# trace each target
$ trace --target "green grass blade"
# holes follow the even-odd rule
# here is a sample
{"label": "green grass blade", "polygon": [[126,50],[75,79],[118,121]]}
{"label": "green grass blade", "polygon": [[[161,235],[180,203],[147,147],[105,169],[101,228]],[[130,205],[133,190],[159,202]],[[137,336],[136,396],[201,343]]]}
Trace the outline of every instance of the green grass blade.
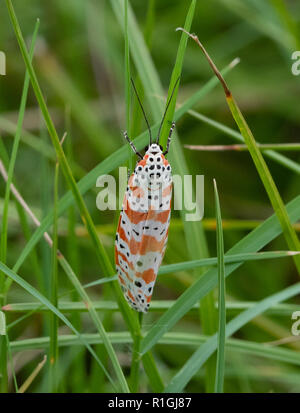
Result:
{"label": "green grass blade", "polygon": [[[173,327],[176,323],[179,320],[192,308],[195,303],[203,297],[217,285],[217,269],[212,269],[208,271],[179,297],[175,303],[158,321],[149,331],[142,341],[141,349],[142,353],[151,349],[163,334]],[[258,227],[241,240],[230,249],[227,254],[231,254],[244,253],[258,251],[283,232],[276,216],[272,215]],[[287,204],[287,209],[291,222],[296,222],[300,217],[300,195]],[[225,275],[228,276],[236,269],[240,267],[243,263],[234,263],[226,266]]]}
{"label": "green grass blade", "polygon": [[[228,255],[224,256],[224,260],[225,264],[240,262],[255,261],[265,259],[271,259],[289,257],[293,255],[300,254],[299,252],[283,251],[278,251],[274,252],[270,252],[250,253]],[[199,267],[205,267],[214,266],[218,264],[218,257],[214,257],[210,258],[206,258],[197,260],[187,261],[179,263],[165,265],[160,268],[159,273],[160,275],[167,274],[180,271],[185,271],[193,269]]]}
{"label": "green grass blade", "polygon": [[[128,0],[125,0],[124,13],[124,41],[125,39],[124,52],[125,69],[124,74],[125,96],[126,108],[126,130],[129,134],[131,130],[130,121],[130,112],[131,108],[130,101],[131,80],[130,65],[129,40],[128,31]],[[129,161],[128,166],[130,171],[132,171],[134,166],[134,154],[128,142]]]}
{"label": "green grass blade", "polygon": [[[51,287],[51,301],[53,306],[57,307],[58,303],[58,264],[57,260],[58,240],[57,229],[58,220],[57,211],[58,193],[59,171],[59,163],[57,162],[55,167],[54,188],[54,209],[53,232],[52,241],[53,239],[52,252],[52,264],[51,279],[50,283]],[[51,313],[50,326],[50,337],[49,360],[49,390],[51,394],[57,392],[57,383],[58,361],[58,319],[55,314]]]}
{"label": "green grass blade", "polygon": [[152,353],[149,351],[142,356],[142,360],[144,369],[148,377],[151,378],[150,382],[153,392],[160,393],[162,392],[164,388],[164,384],[157,368],[153,357]]}
{"label": "green grass blade", "polygon": [[[23,303],[11,303],[2,307],[3,311],[15,313],[25,312],[24,315],[7,325],[8,330],[12,327],[31,315],[35,312],[39,311],[40,312],[49,311],[48,308],[35,302],[25,302]],[[88,311],[87,307],[83,302],[65,301],[58,301],[58,309],[63,313],[77,313],[86,312]],[[280,304],[270,307],[267,311],[268,315],[276,316],[281,315],[289,318],[291,314],[298,309],[297,304]],[[247,301],[239,302],[241,301],[227,302],[226,305],[226,312],[231,315],[235,315],[246,309],[253,307],[256,303],[255,301]],[[149,311],[154,313],[167,311],[176,301],[174,300],[153,300]],[[96,311],[111,311],[115,312],[119,311],[118,304],[114,301],[105,300],[107,301],[93,301],[93,305]],[[200,303],[196,303],[189,311],[194,312],[198,312]],[[216,310],[217,308],[217,302],[216,304]]]}
{"label": "green grass blade", "polygon": [[130,392],[125,378],[115,352],[108,337],[106,332],[94,307],[92,302],[84,289],[81,285],[78,279],[70,266],[63,256],[59,255],[58,259],[65,272],[81,297],[87,307],[93,321],[98,329],[99,335],[103,338],[103,342],[110,358],[115,371],[119,381],[121,388],[123,392]]}
{"label": "green grass blade", "polygon": [[37,376],[45,364],[47,359],[46,354],[43,359],[37,366],[29,376],[20,387],[18,391],[18,393],[25,393],[34,380]]}
{"label": "green grass blade", "polygon": [[7,333],[6,335],[7,349],[9,361],[10,361],[12,377],[13,377],[13,380],[16,393],[18,393],[19,390],[16,375],[14,365],[14,361],[12,356],[12,352],[10,342],[10,341]]}
{"label": "green grass blade", "polygon": [[224,252],[224,246],[222,224],[221,211],[218,192],[216,181],[214,179],[215,206],[216,210],[217,230],[216,232],[217,236],[217,244],[218,266],[218,310],[219,316],[218,331],[217,335],[218,339],[217,362],[216,370],[215,393],[222,393],[223,391],[225,370],[225,344],[226,312],[225,289],[225,275]]}
{"label": "green grass blade", "polygon": [[[226,349],[239,352],[244,354],[257,356],[272,360],[276,360],[287,363],[290,363],[296,366],[300,365],[299,353],[296,351],[260,343],[237,339],[229,338],[226,341]],[[160,344],[168,346],[194,346],[198,347],[206,342],[209,337],[197,334],[176,332],[170,332],[160,339]],[[14,341],[11,342],[11,348],[13,352],[17,352],[26,350],[41,349],[47,349],[49,346],[49,337],[46,336]],[[59,347],[81,346],[83,344],[76,335],[63,334],[58,337]],[[132,344],[132,336],[127,332],[111,332],[109,335],[110,341],[114,344]],[[91,345],[103,343],[98,334],[90,333],[86,333],[81,336]],[[163,392],[163,387],[156,386],[155,392]]]}
{"label": "green grass blade", "polygon": [[[172,73],[168,92],[167,103],[170,99],[177,80],[181,75],[184,57],[187,44],[188,37],[184,33],[181,37],[177,53],[175,64]],[[168,137],[171,124],[174,118],[178,89],[179,84],[174,91],[173,96],[168,109],[162,126],[160,138],[160,144],[164,147],[166,147]],[[192,0],[185,20],[185,30],[189,31],[191,27],[195,11],[196,1]]]}

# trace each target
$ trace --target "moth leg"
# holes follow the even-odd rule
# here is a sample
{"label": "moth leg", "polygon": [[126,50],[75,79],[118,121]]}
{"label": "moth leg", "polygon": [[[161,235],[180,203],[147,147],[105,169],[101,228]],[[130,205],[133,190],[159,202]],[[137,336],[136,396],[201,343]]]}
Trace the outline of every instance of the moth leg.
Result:
{"label": "moth leg", "polygon": [[143,156],[139,153],[134,145],[128,136],[127,131],[125,131],[124,134],[125,139],[127,140],[131,147],[134,153],[142,159],[143,159]]}
{"label": "moth leg", "polygon": [[175,127],[175,122],[172,122],[171,128],[170,129],[168,138],[167,143],[166,151],[162,153],[164,154],[162,155],[166,155],[169,151],[170,144],[171,140],[172,133]]}

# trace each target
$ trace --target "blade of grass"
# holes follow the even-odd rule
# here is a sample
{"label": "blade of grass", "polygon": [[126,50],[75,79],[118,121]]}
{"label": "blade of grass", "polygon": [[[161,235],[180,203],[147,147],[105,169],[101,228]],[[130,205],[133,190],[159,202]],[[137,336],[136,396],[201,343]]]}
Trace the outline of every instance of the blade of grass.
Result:
{"label": "blade of grass", "polygon": [[[142,337],[141,328],[140,330],[140,334],[134,336],[133,346],[132,353],[131,369],[130,374],[131,392],[134,393],[138,393],[139,391],[139,384],[140,362],[141,358],[140,351],[140,345]],[[142,321],[143,313],[139,313],[139,321],[141,327],[142,325]]]}
{"label": "blade of grass", "polygon": [[148,352],[143,355],[142,356],[142,360],[144,369],[148,377],[152,377],[151,386],[153,391],[157,393],[161,393],[162,392],[164,388],[164,384],[158,370],[153,356],[151,352]]}
{"label": "blade of grass", "polygon": [[[67,254],[68,260],[75,273],[80,277],[80,256],[78,242],[78,238],[76,235],[76,211],[73,205],[68,208],[67,214],[68,220],[68,226],[67,233],[68,231]],[[76,355],[72,349],[71,352],[75,359],[71,366],[70,371],[71,382],[70,386],[76,391],[82,389],[86,382],[86,375],[83,373],[78,381],[77,372],[79,370],[83,372],[85,371],[85,351],[76,352]],[[71,108],[69,104],[65,108],[64,118],[65,128],[68,138],[66,142],[66,154],[68,162],[72,165],[74,162],[72,137],[71,116]],[[80,331],[82,328],[82,322],[80,312],[73,312],[71,320],[72,324]],[[70,295],[71,301],[76,301],[80,299],[76,289],[73,289]],[[94,361],[93,363],[96,367],[98,376],[103,373],[103,377],[105,378],[105,374],[99,370],[97,363]],[[99,351],[94,350],[99,354]]]}
{"label": "blade of grass", "polygon": [[224,252],[224,246],[222,226],[221,210],[217,186],[215,179],[214,184],[215,203],[216,213],[217,229],[216,233],[217,237],[218,272],[218,310],[219,316],[218,331],[217,335],[218,339],[217,358],[216,373],[215,389],[215,393],[223,393],[224,380],[225,370],[225,356],[226,314],[225,287],[225,275]]}
{"label": "blade of grass", "polygon": [[[58,192],[59,172],[59,163],[57,162],[55,166],[54,189],[54,212],[52,246],[52,271],[50,283],[51,287],[51,302],[56,308],[58,304],[58,299],[57,295],[58,291],[58,269],[57,254],[58,246],[57,223],[58,219],[57,212]],[[57,392],[57,387],[58,357],[58,319],[55,314],[51,313],[50,326],[50,337],[49,360],[49,392],[53,393]]]}
{"label": "blade of grass", "polygon": [[[172,73],[167,97],[167,103],[170,99],[177,80],[181,75],[184,57],[188,39],[187,36],[181,36],[180,42],[178,48],[176,59]],[[179,83],[174,91],[172,99],[166,113],[162,126],[160,138],[160,144],[164,147],[166,147],[168,137],[171,123],[172,123],[174,116],[178,91]],[[188,32],[190,27],[191,27],[195,11],[196,4],[196,0],[192,0],[186,18],[184,26]]]}
{"label": "blade of grass", "polygon": [[[268,259],[281,258],[295,255],[300,254],[298,251],[294,252],[290,251],[275,251],[273,252],[247,253],[229,255],[225,255],[224,260],[225,264],[228,264],[238,262],[257,261],[255,260]],[[166,265],[162,266],[159,271],[159,275],[167,274],[179,271],[184,271],[192,269],[199,267],[205,267],[214,266],[218,264],[218,257],[213,257],[211,258],[206,258],[198,260],[187,261],[185,262]]]}
{"label": "blade of grass", "polygon": [[[130,64],[129,41],[128,34],[128,0],[125,0],[124,13],[124,38],[125,42],[124,49],[124,57],[125,65],[124,80],[125,90],[126,114],[126,131],[130,132],[131,128],[130,127],[130,111],[131,107],[130,102],[130,87],[131,83]],[[129,143],[128,144],[129,159],[128,164],[129,170],[132,171],[134,164],[134,155]]]}
{"label": "blade of grass", "polygon": [[[190,358],[173,378],[165,389],[165,392],[181,392],[189,381],[212,353],[217,349],[217,334],[208,339]],[[288,299],[300,293],[300,282],[284,289],[279,292],[264,299],[253,307],[241,313],[226,325],[226,337],[229,337],[254,318],[265,311],[266,309],[275,304]]]}
{"label": "blade of grass", "polygon": [[[234,119],[244,139],[262,182],[269,197],[271,203],[281,225],[289,248],[296,251],[300,250],[300,243],[296,233],[290,222],[287,212],[278,190],[272,176],[249,127],[223,77],[208,54],[196,35],[192,35],[184,30],[196,43],[201,49],[218,79],[223,87],[228,105]],[[294,256],[294,261],[299,274],[300,276],[300,256]]]}
{"label": "blade of grass", "polygon": [[92,302],[87,294],[70,266],[61,254],[58,258],[62,267],[66,273],[87,307],[92,319],[98,330],[100,335],[103,339],[104,344],[113,366],[123,392],[130,392],[125,378],[118,360],[114,350],[109,340],[106,332],[94,307]]}
{"label": "blade of grass", "polygon": [[[289,349],[276,347],[262,343],[254,342],[232,338],[226,339],[226,349],[261,357],[272,360],[276,360],[292,364],[296,366],[300,366],[299,352]],[[192,333],[182,332],[169,332],[159,340],[160,345],[191,346],[198,346],[204,343],[208,340],[207,336]],[[38,337],[36,338],[24,339],[11,342],[12,351],[17,352],[32,349],[47,349],[49,346],[49,337]],[[132,338],[128,332],[110,332],[109,337],[113,344],[132,344]],[[59,336],[59,347],[80,346],[83,345],[76,335],[68,335],[64,334]],[[101,337],[97,334],[88,333],[81,336],[91,345],[102,343]],[[156,391],[160,392],[164,389]]]}
{"label": "blade of grass", "polygon": [[29,387],[37,376],[45,364],[47,360],[47,356],[45,354],[43,359],[37,366],[30,375],[20,387],[18,393],[22,393],[26,392]]}
{"label": "blade of grass", "polygon": [[[12,181],[16,159],[21,135],[23,122],[27,99],[30,77],[27,70],[25,76],[19,111],[18,122],[11,155],[9,165],[8,174],[8,178],[5,190],[4,203],[2,215],[1,232],[0,255],[0,261],[6,262],[7,248],[8,215],[9,202],[10,198],[10,185]],[[5,377],[7,377],[7,372],[4,371],[7,369],[6,338],[0,337],[1,342],[0,367],[0,373],[2,377],[1,383],[4,384]],[[29,60],[32,60],[39,24],[39,20],[37,20],[34,30],[29,55]],[[5,302],[4,288],[5,286],[5,276],[0,271],[0,306]],[[6,390],[4,386],[2,390]]]}
{"label": "blade of grass", "polygon": [[[31,133],[23,129],[21,139],[21,143],[24,143],[33,149],[41,155],[54,162],[55,164],[56,160],[55,152],[52,146]],[[9,134],[15,135],[17,129],[17,125],[12,122],[11,121],[0,116],[0,129],[2,129]],[[76,177],[81,178],[86,173],[82,167],[75,162],[71,162],[72,168]]]}
{"label": "blade of grass", "polygon": [[[15,313],[26,312],[26,314],[18,319],[7,325],[8,330],[16,324],[20,323],[25,318],[31,316],[34,312],[49,311],[46,306],[33,302],[22,303],[11,303],[2,307],[2,311]],[[88,310],[86,306],[83,302],[65,301],[58,301],[58,308],[62,313],[87,312]],[[267,315],[277,316],[279,315],[287,317],[292,313],[298,309],[297,304],[280,304],[274,306],[267,310]],[[236,314],[246,309],[253,307],[257,302],[242,301],[244,302],[237,301],[229,302],[227,299],[226,308],[226,312],[232,314]],[[151,305],[150,312],[163,312],[171,307],[177,301],[173,300],[152,300]],[[116,312],[119,311],[118,304],[114,301],[107,301],[109,300],[101,302],[97,301],[93,301],[93,305],[96,311],[112,311]],[[189,311],[194,312],[194,313],[199,310],[199,303],[195,303]],[[218,307],[216,303],[216,310]]]}
{"label": "blade of grass", "polygon": [[300,45],[299,32],[296,20],[293,17],[290,13],[284,0],[270,0],[270,2],[273,6],[274,8],[277,12],[282,22],[286,27],[289,31],[291,35],[294,39],[295,48],[300,49]]}
{"label": "blade of grass", "polygon": [[[211,269],[204,274],[176,300],[175,304],[167,311],[163,315],[149,331],[142,341],[141,348],[142,354],[152,348],[162,335],[170,329],[192,308],[195,303],[203,297],[217,285],[217,269]],[[231,254],[244,253],[258,251],[283,232],[275,214],[266,220],[258,227],[246,236],[231,248],[225,256]],[[300,219],[300,195],[287,204],[287,209],[291,223]],[[236,269],[240,267],[243,263],[234,263],[226,266],[225,275],[228,276]]]}
{"label": "blade of grass", "polygon": [[90,345],[86,342],[84,338],[62,313],[43,295],[31,285],[23,279],[15,272],[6,266],[4,263],[0,262],[0,270],[2,271],[10,278],[19,285],[26,291],[44,305],[52,312],[58,316],[76,335],[79,339],[87,348],[92,355],[97,361],[100,367],[104,370],[106,375],[108,379],[116,390],[117,390],[113,381],[109,374],[104,367],[96,354]]}

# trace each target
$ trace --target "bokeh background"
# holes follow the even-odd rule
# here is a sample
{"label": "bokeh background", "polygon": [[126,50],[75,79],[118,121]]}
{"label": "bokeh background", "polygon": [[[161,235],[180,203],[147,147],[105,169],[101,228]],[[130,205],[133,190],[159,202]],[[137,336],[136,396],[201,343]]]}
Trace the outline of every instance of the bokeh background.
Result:
{"label": "bokeh background", "polygon": [[[124,40],[122,30],[108,0],[27,1],[15,0],[14,5],[26,40],[30,41],[36,18],[40,17],[40,27],[34,62],[43,91],[60,136],[68,129],[66,149],[72,156],[73,173],[78,180],[124,143],[122,133],[125,127],[124,72]],[[300,76],[294,76],[291,71],[293,51],[300,50],[299,24],[300,16],[300,2],[291,0],[213,0],[209,2],[198,2],[192,28],[204,44],[220,69],[237,57],[242,60],[227,76],[227,81],[259,143],[299,143],[300,129]],[[250,231],[257,221],[263,220],[274,213],[248,152],[200,152],[183,149],[192,174],[205,174],[205,207],[204,224],[210,255],[216,256],[215,230],[207,224],[215,217],[212,179],[217,178],[223,217],[228,223],[224,231],[225,251]],[[21,142],[15,169],[14,180],[24,198],[40,219],[53,207],[54,154],[34,94],[30,88]],[[175,60],[180,36],[174,29],[183,25],[189,2],[176,0],[146,1],[131,0],[131,5],[141,30],[145,33],[153,61],[166,92]],[[227,352],[225,391],[274,392],[300,391],[299,367],[231,350]],[[0,130],[2,143],[10,154],[17,119],[25,71],[24,65],[3,0],[0,4],[0,49],[7,54],[7,75],[0,78]],[[226,287],[228,301],[257,301],[299,280],[292,259],[248,262],[229,277]],[[111,391],[99,370],[82,347],[67,347],[60,350],[60,392]],[[97,280],[102,276],[90,241],[74,208],[70,213],[76,215],[76,245],[68,239],[68,214],[59,219],[59,247],[72,262],[83,284]],[[190,41],[187,47],[177,102],[182,102],[212,77],[212,72],[197,46]],[[292,321],[289,314],[273,316],[260,316],[238,332],[235,337],[257,342],[270,342],[290,335]],[[229,144],[236,141],[219,130],[186,114],[176,125],[181,144]],[[38,244],[35,267],[32,256],[21,266],[20,275],[48,295],[51,269],[51,252],[43,240]],[[117,216],[112,212],[100,212],[96,208],[97,183],[84,197],[108,253],[113,257],[113,242]],[[236,130],[236,127],[227,106],[222,89],[219,85],[195,106],[196,111]],[[192,347],[158,345],[154,351],[163,377],[168,380],[194,351]],[[153,299],[176,299],[193,281],[193,273],[162,275],[157,282]],[[299,193],[299,175],[270,160],[266,160],[284,201],[288,202]],[[10,330],[10,341],[47,335],[48,319],[45,313],[34,313]],[[14,202],[10,202],[7,264],[12,267],[26,243]],[[178,213],[172,215],[178,225],[170,230],[170,237],[164,264],[188,259]],[[35,367],[46,349],[34,349],[12,354],[18,380],[22,383]],[[198,314],[194,312],[183,318],[173,331],[201,332]],[[119,313],[104,313],[102,317],[107,323],[108,331],[119,331],[125,328]],[[8,303],[33,301],[22,289],[14,285],[9,294]],[[84,332],[93,332],[93,326],[87,314],[72,314],[73,320]],[[30,391],[41,392],[47,390],[47,370],[46,366],[30,387]],[[119,345],[117,351],[125,371],[130,364],[131,349],[129,345]],[[188,385],[187,390],[194,392],[204,391],[204,368]],[[93,300],[112,299],[110,292],[98,286],[88,290]],[[59,271],[59,292],[68,294],[64,298],[76,299],[69,291],[71,287],[63,273]],[[288,249],[282,236],[267,246],[266,250]],[[146,128],[139,117],[133,138]],[[5,186],[0,178],[0,213],[2,209]],[[298,163],[300,154],[295,151],[284,153]],[[151,313],[145,324],[153,325],[158,315]],[[67,185],[61,176],[60,195],[66,193]],[[7,316],[11,323],[24,313],[12,313]],[[149,3],[154,4],[154,15],[146,17]],[[287,343],[286,348],[299,349],[299,343]],[[147,391],[146,377],[141,377],[142,390]],[[152,123],[149,107],[145,100],[145,109]],[[69,331],[61,325],[61,334]],[[291,301],[300,305],[299,297]],[[13,387],[10,374],[10,392]]]}

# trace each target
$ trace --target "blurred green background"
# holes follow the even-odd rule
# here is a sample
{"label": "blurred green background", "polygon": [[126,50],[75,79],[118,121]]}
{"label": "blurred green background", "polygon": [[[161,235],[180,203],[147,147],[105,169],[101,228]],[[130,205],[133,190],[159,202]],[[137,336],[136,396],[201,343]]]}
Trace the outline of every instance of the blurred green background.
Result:
{"label": "blurred green background", "polygon": [[[29,42],[37,16],[41,21],[34,62],[42,88],[59,134],[70,131],[65,144],[73,158],[73,172],[78,180],[124,143],[122,133],[125,128],[124,67],[124,37],[109,1],[75,0],[44,2],[40,0],[13,1],[25,38]],[[291,74],[292,52],[300,49],[300,3],[292,0],[213,0],[209,2],[198,1],[192,29],[200,38],[219,68],[223,68],[238,56],[242,61],[225,77],[257,140],[261,143],[299,143],[300,129],[300,77]],[[243,220],[263,220],[274,213],[248,152],[200,152],[183,149],[192,174],[205,174],[205,219],[215,218],[212,178],[218,181],[223,220],[240,220],[241,229],[231,228],[230,222],[224,231],[225,251],[252,229]],[[30,88],[21,142],[15,169],[14,180],[24,198],[40,219],[53,207],[54,153],[32,90]],[[131,5],[141,30],[145,31],[154,63],[166,92],[175,60],[180,36],[174,29],[183,25],[189,2],[176,0],[150,2],[131,0]],[[287,392],[300,390],[299,367],[229,350],[226,354],[225,392]],[[0,2],[0,49],[7,54],[7,75],[0,78],[0,134],[6,149],[10,154],[17,119],[25,71],[23,62],[4,2]],[[247,262],[227,280],[226,290],[229,301],[257,301],[297,281],[298,276],[291,259]],[[60,349],[60,391],[110,391],[106,382],[99,388],[99,371],[82,347]],[[59,219],[59,247],[72,262],[83,284],[94,281],[102,276],[94,252],[77,216],[77,245],[71,245],[68,236],[68,214]],[[194,43],[189,41],[186,52],[177,102],[182,102],[212,77],[211,69]],[[260,316],[237,333],[235,337],[257,342],[269,342],[289,335],[292,322],[289,315]],[[187,114],[176,125],[181,144],[229,144],[235,142],[229,136]],[[196,111],[230,127],[237,129],[225,102],[223,89],[219,85],[195,106]],[[113,213],[97,211],[95,202],[97,191],[96,186],[84,196],[90,212],[99,229],[99,234],[111,257],[117,216]],[[189,347],[158,345],[154,352],[163,377],[169,379],[192,353],[193,349]],[[51,253],[43,240],[38,246],[38,258],[42,282],[38,284],[31,258],[26,260],[19,274],[48,295],[51,266]],[[161,276],[157,282],[153,299],[176,299],[194,279],[192,274],[185,272]],[[285,204],[299,193],[299,175],[268,159],[266,160]],[[47,335],[47,316],[34,313],[10,330],[10,341]],[[26,243],[13,201],[9,213],[8,266],[12,267]],[[12,355],[18,380],[22,383],[36,365],[42,350],[30,350]],[[171,229],[164,264],[188,260],[188,254],[182,242],[182,227]],[[202,332],[197,313],[186,316],[176,326],[175,331]],[[21,288],[13,285],[7,303],[33,301]],[[108,318],[108,331],[124,330],[124,325],[120,316],[103,314],[103,319]],[[193,392],[204,391],[203,368],[186,389]],[[123,345],[116,347],[125,371],[130,362],[130,346]],[[109,292],[98,286],[88,290],[93,300],[112,299]],[[46,391],[46,369],[32,384],[30,391]],[[216,256],[215,230],[206,229],[210,256]],[[84,314],[75,321],[84,332],[94,331],[88,316]],[[287,249],[285,241],[281,235],[266,248],[272,250]],[[59,292],[69,291],[71,287],[63,273],[59,271]],[[151,312],[145,322],[146,328],[155,322],[157,315]],[[284,154],[299,163],[300,154],[296,151]],[[5,186],[0,179],[0,205],[2,209]],[[154,15],[146,22],[149,3],[154,4]],[[136,136],[146,128],[140,118],[135,131]],[[60,196],[68,189],[62,177],[60,184]],[[31,146],[43,142],[44,153]],[[291,342],[286,347],[299,350],[299,344]],[[10,314],[7,321],[14,321],[21,314]],[[147,391],[146,379],[142,376],[142,390]],[[151,115],[146,101],[145,108],[152,123]],[[68,331],[62,325],[60,333]],[[10,378],[10,391],[14,387]],[[179,216],[174,210],[173,219]],[[299,304],[299,297],[292,302]]]}

